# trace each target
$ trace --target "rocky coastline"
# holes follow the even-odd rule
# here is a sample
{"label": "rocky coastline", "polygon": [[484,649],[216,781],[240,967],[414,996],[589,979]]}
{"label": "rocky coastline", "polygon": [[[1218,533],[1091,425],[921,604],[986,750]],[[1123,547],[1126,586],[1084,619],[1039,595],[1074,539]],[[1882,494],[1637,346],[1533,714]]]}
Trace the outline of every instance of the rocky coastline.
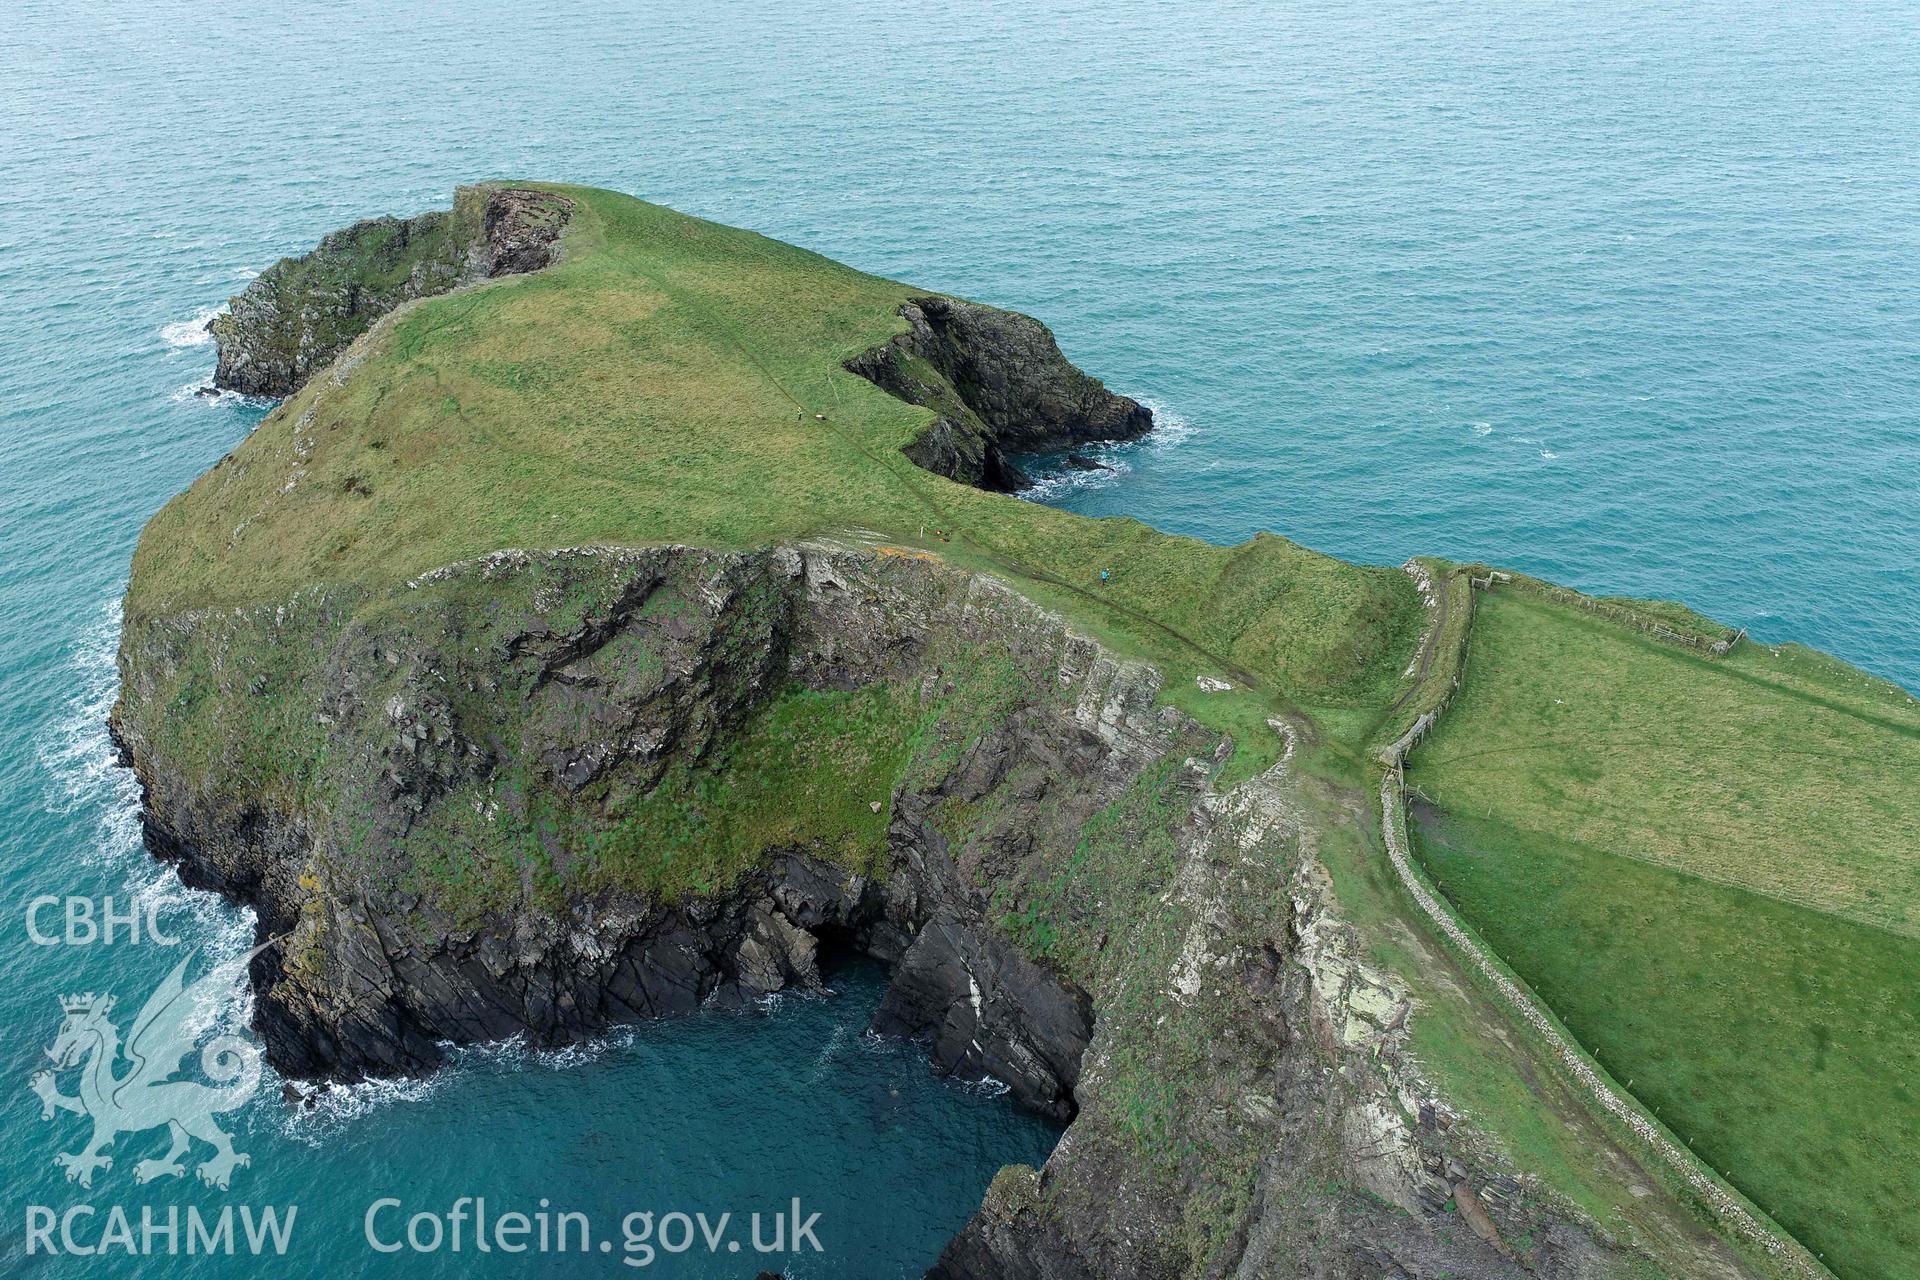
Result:
{"label": "rocky coastline", "polygon": [[[851,946],[886,963],[892,976],[872,1028],[922,1041],[939,1070],[1004,1082],[1020,1103],[1073,1124],[1045,1169],[1007,1172],[932,1274],[962,1278],[1184,1275],[1195,1255],[1237,1260],[1223,1275],[1394,1275],[1383,1260],[1433,1258],[1464,1276],[1521,1276],[1499,1237],[1445,1231],[1456,1173],[1506,1187],[1499,1217],[1508,1232],[1550,1223],[1559,1234],[1531,1274],[1579,1276],[1605,1249],[1495,1170],[1479,1175],[1436,1100],[1408,1125],[1398,1098],[1418,1085],[1400,1064],[1408,995],[1362,962],[1305,864],[1287,765],[1223,793],[1212,782],[1231,745],[1161,703],[1158,671],[1111,655],[991,579],[870,549],[805,545],[737,555],[681,548],[508,554],[447,570],[373,628],[342,600],[153,622],[128,630],[115,730],[144,787],[147,844],[192,883],[253,905],[272,947],[255,962],[256,1024],[276,1068],[295,1078],[351,1078],[430,1071],[447,1044],[524,1035],[541,1044],[582,1040],[612,1025],[820,986],[822,949]],[[938,699],[983,651],[1018,673],[1017,696],[982,711],[960,696],[928,724],[931,748],[884,798],[884,858],[865,866],[779,849],[720,893],[671,900],[610,885],[478,912],[406,873],[474,795],[470,780],[536,757],[556,790],[613,804],[613,780],[657,777],[689,753],[717,753],[776,689],[891,689]],[[339,801],[330,810],[201,777],[172,759],[156,720],[195,652],[254,650],[262,628],[317,658],[294,692],[326,726]],[[462,603],[562,592],[594,581],[607,604],[564,631],[534,614],[483,634]],[[507,720],[488,720],[445,690],[534,690]],[[1061,915],[1059,943],[1032,955],[1015,924],[1043,902]],[[660,655],[658,680],[623,681],[613,660],[638,645]],[[259,671],[235,663],[224,697],[263,698]],[[1229,1241],[1190,1235],[1196,1203],[1234,1230]],[[1368,1188],[1371,1200],[1311,1193],[1328,1176]],[[1111,823],[1101,871],[1091,875],[1087,833]]]}
{"label": "rocky coastline", "polygon": [[848,368],[904,401],[934,410],[940,415],[904,452],[922,468],[980,488],[1009,492],[1031,487],[1033,481],[1010,459],[1014,454],[1054,452],[1096,443],[1118,443],[1138,439],[1152,430],[1152,412],[1130,398],[1114,393],[1067,361],[1046,326],[1026,316],[952,298],[931,296],[913,299],[899,310],[909,330],[848,363]]}

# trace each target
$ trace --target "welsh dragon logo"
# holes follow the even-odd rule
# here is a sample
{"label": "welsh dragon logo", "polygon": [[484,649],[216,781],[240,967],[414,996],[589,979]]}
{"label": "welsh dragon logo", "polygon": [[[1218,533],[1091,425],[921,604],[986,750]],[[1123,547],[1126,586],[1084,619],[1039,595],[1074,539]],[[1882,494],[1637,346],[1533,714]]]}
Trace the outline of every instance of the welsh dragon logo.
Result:
{"label": "welsh dragon logo", "polygon": [[[64,1020],[47,1053],[55,1068],[35,1073],[30,1085],[42,1101],[42,1120],[52,1119],[57,1109],[91,1117],[92,1137],[79,1151],[55,1156],[68,1179],[90,1189],[95,1171],[113,1167],[109,1150],[117,1135],[167,1126],[172,1143],[163,1158],[139,1160],[132,1169],[137,1184],[185,1174],[184,1160],[195,1138],[215,1149],[194,1171],[204,1183],[226,1190],[236,1167],[250,1165],[250,1156],[237,1151],[214,1117],[242,1106],[257,1089],[261,1075],[260,1050],[236,1035],[217,1035],[201,1049],[201,1068],[213,1084],[173,1079],[210,1025],[210,1010],[224,1006],[244,979],[227,966],[187,986],[183,978],[193,955],[189,953],[148,998],[133,1023],[124,1045],[112,1017],[115,998],[91,993],[61,998]],[[55,1074],[78,1066],[78,1096],[61,1094]]]}

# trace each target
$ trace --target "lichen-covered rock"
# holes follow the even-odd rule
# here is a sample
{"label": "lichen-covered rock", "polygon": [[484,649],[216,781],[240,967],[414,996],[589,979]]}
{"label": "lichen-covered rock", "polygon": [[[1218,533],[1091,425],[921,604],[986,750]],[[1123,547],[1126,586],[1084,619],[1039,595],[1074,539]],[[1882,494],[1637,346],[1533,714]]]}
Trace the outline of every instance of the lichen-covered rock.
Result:
{"label": "lichen-covered rock", "polygon": [[900,308],[909,331],[847,363],[849,369],[907,402],[935,410],[940,416],[905,451],[920,467],[978,487],[1006,491],[1027,487],[1031,482],[1009,458],[1009,454],[1048,452],[1094,443],[1135,440],[1152,429],[1152,413],[1130,398],[1116,394],[1066,360],[1048,328],[1028,316],[961,300],[929,295]]}
{"label": "lichen-covered rock", "polygon": [[384,217],[366,220],[325,237],[312,253],[283,259],[262,273],[209,324],[219,351],[214,385],[248,395],[289,396],[381,317],[405,302],[494,277],[538,270],[550,263],[571,204],[563,197],[527,189],[470,186],[457,189],[452,208],[403,219]]}
{"label": "lichen-covered rock", "polygon": [[[1121,819],[1119,835],[1145,862],[1153,859],[1157,824],[1174,837],[1161,886],[1117,910],[1091,991],[1098,1020],[1075,1087],[1078,1116],[1042,1170],[1003,1169],[971,1221],[948,1245],[930,1274],[933,1280],[1089,1280],[1093,1277],[1342,1280],[1352,1277],[1595,1280],[1620,1273],[1627,1259],[1482,1158],[1437,1101],[1425,1096],[1406,1049],[1406,992],[1355,959],[1352,930],[1335,915],[1325,872],[1301,842],[1312,839],[1291,796],[1300,784],[1284,762],[1222,796],[1207,784],[1203,770],[1183,769],[1171,790],[1186,802],[1169,806],[1166,790]],[[1358,1008],[1376,1033],[1350,1042],[1330,1031]],[[1521,1257],[1505,1237],[1547,1242]],[[1472,1191],[1497,1187],[1497,1203]]]}

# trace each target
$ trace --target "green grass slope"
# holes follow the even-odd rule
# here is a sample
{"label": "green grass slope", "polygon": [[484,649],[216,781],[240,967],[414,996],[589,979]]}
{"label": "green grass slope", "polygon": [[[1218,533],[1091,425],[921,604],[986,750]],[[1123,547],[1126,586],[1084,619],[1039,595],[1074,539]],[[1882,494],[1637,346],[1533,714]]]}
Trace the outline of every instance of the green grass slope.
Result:
{"label": "green grass slope", "polygon": [[1920,706],[1904,691],[1806,650],[1747,644],[1720,660],[1648,639],[1570,609],[1525,595],[1497,593],[1484,600],[1474,628],[1468,695],[1456,702],[1416,761],[1419,784],[1438,801],[1461,799],[1522,829],[1554,832],[1575,843],[1659,864],[1703,879],[1734,885],[1911,937],[1920,937],[1920,812],[1910,780],[1920,773]]}
{"label": "green grass slope", "polygon": [[1920,804],[1910,784],[1920,760],[1920,706],[1904,691],[1809,651],[1747,644],[1716,660],[1530,595],[1497,590],[1478,601],[1465,684],[1432,737],[1410,759],[1409,780],[1439,808],[1420,825],[1422,854],[1444,891],[1494,949],[1525,977],[1605,1065],[1711,1164],[1846,1277],[1909,1277],[1920,1267],[1920,1234],[1910,1208],[1920,1197],[1920,1121],[1911,1070],[1920,1059]]}
{"label": "green grass slope", "polygon": [[1398,678],[1398,661],[1420,626],[1417,598],[1397,572],[1348,565],[1268,535],[1231,549],[1162,534],[1132,520],[1094,521],[962,486],[919,470],[899,452],[932,418],[843,369],[844,361],[905,329],[895,309],[919,292],[784,244],[607,192],[558,187],[577,202],[560,263],[546,270],[415,304],[380,326],[342,359],[351,376],[320,376],[279,408],[250,439],[154,518],[135,557],[129,617],[282,598],[316,582],[394,585],[413,573],[499,548],[674,542],[730,548],[858,529],[1036,584],[1099,625],[1175,658],[1176,673],[1210,671],[1305,702],[1367,707]]}

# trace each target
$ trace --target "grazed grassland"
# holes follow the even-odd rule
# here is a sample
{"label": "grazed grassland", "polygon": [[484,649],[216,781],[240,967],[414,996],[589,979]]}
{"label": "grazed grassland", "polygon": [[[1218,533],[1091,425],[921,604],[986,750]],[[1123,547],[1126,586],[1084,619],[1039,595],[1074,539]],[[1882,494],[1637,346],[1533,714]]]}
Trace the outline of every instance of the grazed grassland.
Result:
{"label": "grazed grassland", "polygon": [[1906,1277],[1920,1248],[1910,1207],[1920,1198],[1920,1101],[1912,1087],[1912,1064],[1920,1060],[1920,804],[1907,780],[1920,759],[1920,716],[1907,693],[1806,650],[1745,645],[1721,663],[1533,598],[1498,592],[1479,601],[1464,691],[1410,762],[1409,780],[1435,802],[1419,825],[1421,854],[1442,889],[1492,947],[1536,989],[1593,1054],[1702,1157],[1846,1277]]}
{"label": "grazed grassland", "polygon": [[895,309],[923,291],[856,271],[807,251],[609,192],[560,187],[577,205],[558,266],[415,304],[381,325],[346,357],[350,377],[318,376],[271,415],[255,434],[155,518],[135,560],[128,616],[280,598],[320,582],[381,588],[433,567],[499,548],[679,543],[736,549],[856,528],[1047,586],[1155,652],[1184,650],[1182,667],[1265,684],[1295,701],[1364,707],[1392,684],[1420,622],[1417,599],[1402,574],[1340,562],[1267,534],[1232,548],[1164,534],[1134,520],[1094,520],[968,488],[918,469],[899,452],[932,418],[841,367],[905,327]]}

